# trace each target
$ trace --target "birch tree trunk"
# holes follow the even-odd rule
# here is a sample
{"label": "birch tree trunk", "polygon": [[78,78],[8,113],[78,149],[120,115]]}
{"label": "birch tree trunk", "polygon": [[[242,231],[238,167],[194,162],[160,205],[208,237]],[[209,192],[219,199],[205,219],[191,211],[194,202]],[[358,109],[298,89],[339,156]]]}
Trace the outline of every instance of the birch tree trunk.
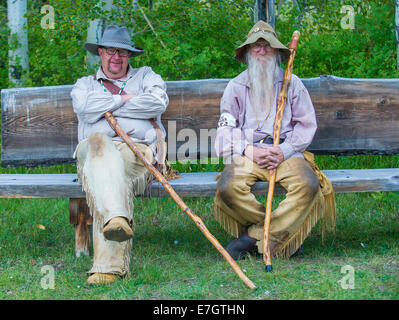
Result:
{"label": "birch tree trunk", "polygon": [[397,68],[399,71],[399,0],[395,0],[395,29],[396,41],[397,59]]}
{"label": "birch tree trunk", "polygon": [[23,78],[25,73],[29,72],[29,63],[28,40],[27,29],[26,31],[27,20],[24,16],[27,11],[27,0],[7,0],[8,20],[8,25],[10,29],[9,48],[9,78],[12,83],[18,87],[23,86]]}
{"label": "birch tree trunk", "polygon": [[[106,27],[106,21],[102,18],[89,21],[87,32],[87,43],[100,43],[103,33]],[[93,71],[94,69],[100,61],[100,58],[88,52],[86,57],[87,59],[87,63],[89,71]],[[105,2],[105,6],[103,8],[106,10],[111,10],[113,6],[112,4],[113,0],[104,0],[100,1],[98,5],[101,5],[101,2]]]}

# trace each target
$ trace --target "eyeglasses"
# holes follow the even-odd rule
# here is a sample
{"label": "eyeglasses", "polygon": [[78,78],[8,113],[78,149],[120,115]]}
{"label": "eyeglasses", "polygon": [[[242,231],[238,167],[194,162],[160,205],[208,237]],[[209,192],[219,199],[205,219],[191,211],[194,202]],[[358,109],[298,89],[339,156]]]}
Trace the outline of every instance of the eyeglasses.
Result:
{"label": "eyeglasses", "polygon": [[255,43],[251,45],[251,48],[256,51],[260,51],[262,47],[266,50],[266,49],[271,47],[269,43]]}
{"label": "eyeglasses", "polygon": [[105,49],[106,53],[112,56],[118,52],[120,57],[126,57],[130,56],[130,51],[123,49],[119,49],[111,47],[102,47]]}

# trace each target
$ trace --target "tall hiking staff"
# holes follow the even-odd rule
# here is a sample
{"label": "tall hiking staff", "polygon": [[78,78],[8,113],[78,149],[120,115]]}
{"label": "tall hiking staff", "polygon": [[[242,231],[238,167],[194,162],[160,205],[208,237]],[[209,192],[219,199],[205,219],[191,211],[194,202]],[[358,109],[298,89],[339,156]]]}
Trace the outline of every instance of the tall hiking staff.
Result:
{"label": "tall hiking staff", "polygon": [[[280,136],[281,124],[288,93],[288,89],[292,74],[293,64],[295,56],[300,35],[300,31],[294,31],[289,47],[291,53],[285,71],[283,83],[278,99],[277,111],[274,123],[273,134],[273,146],[277,146],[280,140]],[[266,211],[264,226],[263,255],[266,271],[271,273],[272,269],[269,236],[270,223],[273,197],[274,193],[276,178],[276,169],[272,169],[269,181],[269,186],[267,198]]]}
{"label": "tall hiking staff", "polygon": [[121,137],[127,144],[134,153],[143,163],[146,167],[163,186],[179,207],[190,217],[205,236],[223,256],[228,262],[236,273],[250,289],[255,289],[256,287],[252,281],[244,274],[237,264],[220,244],[216,238],[212,235],[206,227],[201,219],[191,211],[188,207],[182,200],[179,195],[175,192],[166,179],[144,156],[131,139],[123,130],[116,121],[111,112],[106,112],[105,117],[117,135]]}

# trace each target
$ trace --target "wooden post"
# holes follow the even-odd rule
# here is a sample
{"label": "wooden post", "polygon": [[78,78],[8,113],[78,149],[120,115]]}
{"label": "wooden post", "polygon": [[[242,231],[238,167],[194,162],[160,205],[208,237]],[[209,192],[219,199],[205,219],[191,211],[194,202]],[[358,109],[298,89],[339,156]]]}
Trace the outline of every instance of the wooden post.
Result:
{"label": "wooden post", "polygon": [[25,28],[27,24],[27,20],[24,16],[27,10],[27,0],[7,0],[8,20],[8,25],[10,29],[9,46],[9,78],[12,83],[18,87],[23,87],[23,75],[28,72],[29,67],[28,40],[27,29]]}
{"label": "wooden post", "polygon": [[268,23],[275,29],[275,7],[274,0],[256,0],[254,10],[254,22],[256,22],[260,20],[262,20]]}
{"label": "wooden post", "polygon": [[82,253],[86,256],[90,255],[89,254],[90,240],[90,227],[89,227],[92,223],[92,217],[90,216],[89,209],[86,203],[86,199],[76,198],[71,198],[69,202],[70,218],[70,224],[74,224],[76,229],[75,232],[75,253],[76,257],[80,257]]}

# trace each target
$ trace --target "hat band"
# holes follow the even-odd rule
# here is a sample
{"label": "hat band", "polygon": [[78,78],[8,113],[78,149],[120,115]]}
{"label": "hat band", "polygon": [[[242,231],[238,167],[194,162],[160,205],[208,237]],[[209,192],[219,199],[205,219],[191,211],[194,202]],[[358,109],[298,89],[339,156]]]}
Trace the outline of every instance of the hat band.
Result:
{"label": "hat band", "polygon": [[273,33],[274,36],[277,37],[274,31],[274,30],[266,28],[262,28],[256,27],[256,28],[250,31],[248,35],[248,37],[254,33],[261,32],[268,32]]}
{"label": "hat band", "polygon": [[131,43],[129,40],[123,39],[103,39],[102,44],[109,43],[118,44],[129,45],[130,47]]}

